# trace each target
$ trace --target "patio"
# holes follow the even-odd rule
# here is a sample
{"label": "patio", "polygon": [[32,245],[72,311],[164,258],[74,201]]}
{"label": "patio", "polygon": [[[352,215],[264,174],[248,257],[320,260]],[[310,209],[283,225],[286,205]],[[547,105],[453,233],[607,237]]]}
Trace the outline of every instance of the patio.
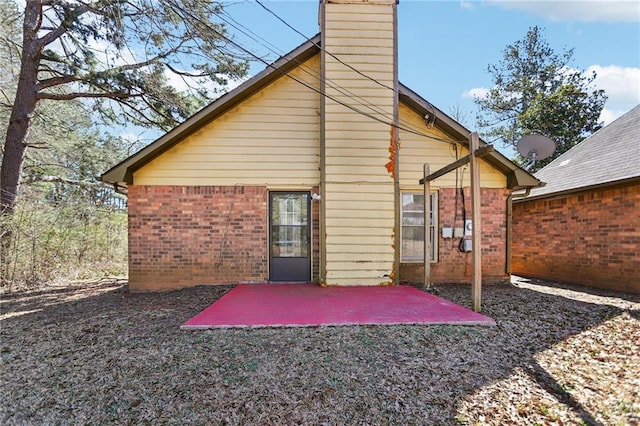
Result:
{"label": "patio", "polygon": [[318,326],[432,324],[493,326],[496,322],[492,319],[451,302],[407,285],[388,287],[322,287],[316,284],[304,283],[264,284],[240,284],[214,303],[182,325],[181,329],[195,329],[249,327],[309,327]]}

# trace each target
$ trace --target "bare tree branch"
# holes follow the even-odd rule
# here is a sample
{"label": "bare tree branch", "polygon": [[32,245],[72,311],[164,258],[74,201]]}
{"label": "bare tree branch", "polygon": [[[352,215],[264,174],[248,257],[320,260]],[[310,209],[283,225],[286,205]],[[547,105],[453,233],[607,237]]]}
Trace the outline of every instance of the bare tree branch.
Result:
{"label": "bare tree branch", "polygon": [[[56,29],[51,31],[38,39],[39,44],[41,49],[50,44],[57,39],[67,32],[68,29],[72,22],[78,19],[82,15],[90,9],[86,5],[82,5],[72,9],[65,9],[65,18]],[[41,10],[41,17],[42,15],[42,8]]]}
{"label": "bare tree branch", "polygon": [[61,77],[55,77],[42,80],[38,83],[37,88],[38,91],[51,87],[69,83],[73,82],[82,81],[82,77],[68,76]]}
{"label": "bare tree branch", "polygon": [[38,93],[37,98],[39,100],[47,99],[50,100],[71,100],[81,98],[96,98],[119,99],[123,99],[137,97],[143,97],[143,94],[117,93],[100,93],[82,92],[60,93],[48,93]]}
{"label": "bare tree branch", "polygon": [[27,176],[22,178],[20,182],[22,184],[30,184],[43,182],[52,183],[62,183],[76,186],[85,187],[102,187],[105,185],[101,182],[75,180],[66,178],[60,176],[46,175],[35,175],[33,176]]}

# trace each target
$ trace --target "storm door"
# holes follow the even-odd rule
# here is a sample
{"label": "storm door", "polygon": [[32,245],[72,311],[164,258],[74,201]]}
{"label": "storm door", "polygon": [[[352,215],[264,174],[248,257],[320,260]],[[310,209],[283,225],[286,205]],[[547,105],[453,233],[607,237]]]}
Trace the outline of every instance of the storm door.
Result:
{"label": "storm door", "polygon": [[307,282],[311,281],[311,256],[310,241],[311,237],[310,216],[310,194],[306,192],[270,192],[269,199],[269,210],[270,220],[269,239],[270,251],[269,267],[271,281]]}

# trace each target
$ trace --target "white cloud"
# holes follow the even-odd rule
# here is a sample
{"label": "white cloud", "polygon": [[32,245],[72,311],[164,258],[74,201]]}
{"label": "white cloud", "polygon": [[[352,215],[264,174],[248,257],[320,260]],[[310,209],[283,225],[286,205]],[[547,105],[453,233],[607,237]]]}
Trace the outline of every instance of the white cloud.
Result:
{"label": "white cloud", "polygon": [[475,8],[475,6],[473,2],[471,1],[464,0],[460,2],[460,8],[470,10]]}
{"label": "white cloud", "polygon": [[193,82],[188,82],[184,76],[174,73],[167,69],[165,69],[164,73],[167,83],[171,86],[179,91],[189,91],[191,87],[189,85],[194,86]]}
{"label": "white cloud", "polygon": [[210,99],[216,99],[223,93],[231,91],[240,85],[250,77],[246,77],[241,79],[231,79],[221,76],[227,80],[227,83],[225,87],[215,84],[209,80],[188,77],[176,74],[167,69],[165,72],[165,77],[169,85],[180,91],[191,91],[204,89]]}
{"label": "white cloud", "polygon": [[99,65],[98,68],[104,70],[119,66],[130,64],[134,64],[141,61],[136,56],[143,56],[145,53],[141,51],[137,52],[129,48],[118,50],[110,43],[104,40],[90,39],[87,45],[93,52]]}
{"label": "white cloud", "polygon": [[513,9],[522,10],[555,22],[562,21],[605,22],[640,22],[640,2],[633,0],[603,0],[587,1],[581,0],[547,1],[513,0],[506,1],[500,0],[487,0],[485,4],[508,9]]}
{"label": "white cloud", "polygon": [[119,135],[124,141],[132,143],[140,140],[140,134],[138,133],[134,133],[130,131],[125,131]]}
{"label": "white cloud", "polygon": [[120,137],[125,144],[126,152],[127,155],[131,155],[141,149],[160,136],[162,132],[157,129],[140,128],[130,123],[122,126],[112,126],[108,129],[111,133]]}
{"label": "white cloud", "polygon": [[484,87],[479,87],[477,88],[473,88],[464,92],[463,91],[462,97],[465,98],[477,99],[476,98],[482,99],[486,98],[490,90]]}
{"label": "white cloud", "polygon": [[595,86],[599,89],[604,89],[609,98],[608,104],[622,107],[622,109],[630,109],[634,106],[640,103],[640,68],[628,67],[623,67],[615,65],[602,66],[600,65],[590,65],[586,71],[589,76],[592,72],[596,72]]}
{"label": "white cloud", "polygon": [[[611,65],[606,66],[598,65],[590,65],[585,72],[585,76],[591,76],[594,71],[596,74],[596,78],[593,83],[594,88],[604,90],[608,98],[601,114],[600,119],[605,125],[608,124],[640,103],[640,68]],[[486,98],[490,90],[482,86],[465,91],[462,95],[463,98],[480,99]],[[567,68],[567,71],[576,71],[572,68]]]}
{"label": "white cloud", "polygon": [[640,68],[626,67],[622,67],[614,65],[605,66],[597,65],[592,65],[585,71],[589,74],[594,71],[596,72],[596,78],[593,83],[597,88],[605,90],[608,97],[605,107],[601,114],[600,119],[606,125],[608,124],[640,103]]}
{"label": "white cloud", "polygon": [[601,112],[600,118],[600,122],[601,120],[605,126],[609,124],[616,119],[628,111],[624,110],[612,110],[605,107]]}

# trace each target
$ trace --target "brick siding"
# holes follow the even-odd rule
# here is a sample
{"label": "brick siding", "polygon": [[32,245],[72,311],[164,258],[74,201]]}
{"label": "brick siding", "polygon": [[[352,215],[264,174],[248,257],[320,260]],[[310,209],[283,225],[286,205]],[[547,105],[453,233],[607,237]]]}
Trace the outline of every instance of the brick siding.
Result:
{"label": "brick siding", "polygon": [[[129,186],[129,287],[131,291],[157,291],[201,285],[236,283],[242,281],[268,281],[268,193],[266,187],[251,186]],[[313,277],[317,280],[319,248],[318,243],[318,202],[312,202]]]}
{"label": "brick siding", "polygon": [[[248,186],[129,186],[129,287],[131,291],[158,291],[199,285],[226,284],[244,281],[268,281],[268,192],[266,187]],[[505,205],[507,190],[482,189],[483,233],[483,281],[492,282],[505,280]],[[439,227],[437,233],[439,240],[439,258],[437,264],[432,264],[432,280],[439,283],[469,282],[471,273],[471,254],[458,252],[457,240],[441,239],[440,227],[453,227],[455,190],[442,188],[439,192]],[[312,258],[313,280],[318,282],[319,248],[319,203],[312,200]],[[402,263],[399,278],[404,282],[423,282],[422,264]],[[470,195],[468,189],[465,193],[467,212],[470,219]],[[458,202],[459,217],[456,226],[462,227],[461,199]]]}
{"label": "brick siding", "polygon": [[[458,196],[457,206],[458,216],[454,225],[454,218],[456,207],[456,190],[452,188],[443,188],[438,190],[438,220],[436,234],[438,241],[438,257],[437,262],[431,264],[431,282],[436,283],[469,283],[471,279],[471,253],[460,252],[458,248],[459,238],[443,239],[441,229],[445,227],[463,227],[462,208],[462,198]],[[482,255],[482,281],[488,283],[508,280],[509,276],[506,272],[506,200],[510,191],[502,189],[481,188]],[[420,263],[402,263],[400,269],[400,278],[401,282],[424,283],[424,266]],[[471,220],[471,196],[469,188],[465,188],[465,196],[466,218]]]}
{"label": "brick siding", "polygon": [[625,187],[596,190],[550,199],[533,200],[513,204],[512,270],[514,274],[629,292],[640,293],[640,184]]}
{"label": "brick siding", "polygon": [[206,284],[222,284],[248,280],[264,281],[267,277],[267,192],[265,187],[203,186],[129,186],[129,289],[135,291],[164,290]]}

